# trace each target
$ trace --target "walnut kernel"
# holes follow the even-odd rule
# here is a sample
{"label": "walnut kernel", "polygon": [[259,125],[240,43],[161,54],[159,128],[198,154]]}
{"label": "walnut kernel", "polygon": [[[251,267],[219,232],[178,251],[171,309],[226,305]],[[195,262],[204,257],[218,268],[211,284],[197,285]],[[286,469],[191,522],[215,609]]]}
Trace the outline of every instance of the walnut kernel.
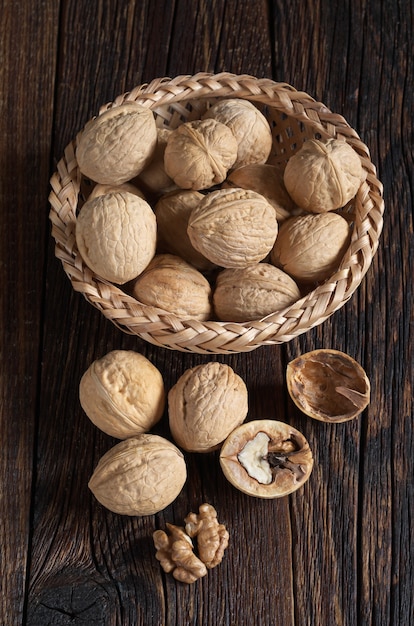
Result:
{"label": "walnut kernel", "polygon": [[169,536],[164,530],[156,530],[153,534],[153,539],[155,547],[157,551],[155,556],[166,573],[172,572],[173,577],[178,581],[190,584],[207,574],[207,566],[193,553],[193,545],[191,539],[183,528],[167,523],[166,525],[169,532]]}

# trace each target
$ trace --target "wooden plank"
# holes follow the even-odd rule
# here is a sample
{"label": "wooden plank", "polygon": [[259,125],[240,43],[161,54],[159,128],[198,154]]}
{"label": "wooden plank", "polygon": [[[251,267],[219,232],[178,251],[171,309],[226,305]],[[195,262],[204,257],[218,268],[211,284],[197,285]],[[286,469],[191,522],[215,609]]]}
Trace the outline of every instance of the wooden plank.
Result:
{"label": "wooden plank", "polygon": [[45,232],[48,212],[47,198],[56,48],[57,5],[52,2],[42,2],[40,6],[3,1],[1,5],[0,48],[0,170],[0,294],[0,383],[1,387],[0,416],[0,439],[3,450],[0,463],[0,534],[2,538],[1,563],[0,623],[5,624],[19,624],[23,616],[30,535],[30,508],[33,473],[33,452],[38,403],[39,351],[42,331],[41,327]]}

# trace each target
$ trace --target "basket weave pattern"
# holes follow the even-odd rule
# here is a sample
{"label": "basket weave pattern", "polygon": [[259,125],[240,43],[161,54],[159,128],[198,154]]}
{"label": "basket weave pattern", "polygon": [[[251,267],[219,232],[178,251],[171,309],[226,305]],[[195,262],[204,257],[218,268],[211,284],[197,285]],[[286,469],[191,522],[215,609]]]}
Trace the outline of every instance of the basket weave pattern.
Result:
{"label": "basket weave pattern", "polygon": [[124,332],[134,334],[157,346],[188,352],[226,354],[251,351],[260,346],[287,342],[324,321],[348,301],[361,282],[369,267],[377,249],[383,221],[382,185],[376,177],[376,170],[370,159],[369,150],[342,116],[334,113],[305,93],[296,90],[290,85],[244,75],[199,73],[193,76],[179,76],[173,79],[161,78],[137,87],[101,108],[100,113],[109,108],[118,106],[128,100],[134,100],[151,109],[155,115],[157,125],[173,129],[183,122],[198,118],[218,98],[245,98],[255,103],[268,119],[273,133],[272,163],[284,163],[309,138],[344,138],[359,154],[367,175],[349,209],[353,222],[352,240],[338,270],[329,279],[292,305],[261,320],[239,323],[213,321],[181,320],[176,316],[140,303],[117,287],[97,277],[84,263],[77,248],[75,238],[76,216],[82,202],[81,177],[75,156],[78,137],[68,145],[51,179],[50,214],[56,254],[72,284],[74,290],[79,292],[108,319]]}

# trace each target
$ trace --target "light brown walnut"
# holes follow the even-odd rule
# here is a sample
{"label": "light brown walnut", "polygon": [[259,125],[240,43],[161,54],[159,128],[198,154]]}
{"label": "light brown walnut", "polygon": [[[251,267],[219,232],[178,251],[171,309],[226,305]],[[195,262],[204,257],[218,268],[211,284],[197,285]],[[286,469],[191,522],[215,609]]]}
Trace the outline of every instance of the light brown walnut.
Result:
{"label": "light brown walnut", "polygon": [[317,420],[333,423],[345,422],[356,417],[368,406],[370,399],[370,383],[365,371],[358,362],[348,355],[340,351],[328,349],[319,349],[304,354],[291,361],[288,365],[286,375],[288,391],[295,404],[303,413]]}
{"label": "light brown walnut", "polygon": [[350,228],[346,220],[338,214],[332,213],[325,213],[321,214],[307,214],[291,218],[282,224],[273,249],[270,256],[271,263],[283,270],[300,283],[313,283],[320,282],[330,277],[339,266],[350,240]]}
{"label": "light brown walnut", "polygon": [[96,498],[103,506],[116,513],[125,515],[136,516],[152,515],[164,509],[176,499],[185,483],[187,476],[186,464],[182,453],[173,443],[162,437],[152,434],[143,434],[121,441],[108,451],[99,461],[88,483],[90,489]]}
{"label": "light brown walnut", "polygon": [[313,457],[308,443],[303,434],[293,427],[283,422],[272,420],[257,420],[243,424],[232,431],[223,444],[220,453],[220,463],[224,474],[231,484],[241,491],[249,495],[261,498],[270,499],[285,496],[295,491],[303,485],[309,478],[313,467]]}
{"label": "light brown walnut", "polygon": [[234,163],[237,155],[237,141],[230,129],[225,125],[212,119],[185,122],[173,130],[168,139],[164,155],[164,164],[166,173],[180,188],[198,190],[206,189],[222,182],[226,177],[228,171]]}
{"label": "light brown walnut", "polygon": [[209,320],[212,315],[212,291],[209,281],[195,268],[178,256],[167,254],[160,254],[155,256],[143,273],[132,283],[132,293],[135,298],[144,304],[156,307],[184,319]]}
{"label": "light brown walnut", "polygon": [[197,207],[193,209],[188,222],[188,234],[193,246],[213,263],[219,266],[229,268],[245,267],[263,260],[271,250],[275,242],[278,230],[278,225],[274,208],[264,197],[253,191],[241,189],[221,189],[207,194]]}
{"label": "light brown walnut", "polygon": [[222,188],[235,188],[249,189],[264,196],[275,209],[278,222],[280,224],[286,219],[297,213],[303,211],[298,209],[286,190],[283,180],[283,169],[279,166],[267,164],[250,164],[238,168],[231,171],[222,185]]}
{"label": "light brown walnut", "polygon": [[123,439],[148,431],[161,419],[165,405],[165,392],[163,379],[159,370],[145,357],[140,353],[130,350],[112,350],[91,364],[81,378],[79,389],[80,404],[92,423],[110,436]]}
{"label": "light brown walnut", "polygon": [[168,393],[168,409],[170,429],[174,440],[184,450],[192,452],[209,452],[217,448],[230,432],[246,419],[248,408],[248,397],[246,385],[240,376],[235,373],[231,367],[225,364],[216,362],[208,362],[185,371]]}
{"label": "light brown walnut", "polygon": [[97,197],[111,193],[128,192],[138,196],[145,200],[146,200],[144,193],[140,189],[134,185],[130,183],[124,183],[119,185],[115,185],[103,184],[97,183],[93,188],[88,196],[88,200],[91,200]]}
{"label": "light brown walnut", "polygon": [[185,519],[185,529],[188,535],[192,538],[197,537],[197,542],[198,556],[208,569],[212,569],[221,562],[229,541],[229,533],[223,524],[219,524],[217,517],[217,513],[214,507],[207,502],[199,506],[199,513],[189,513]]}
{"label": "light brown walnut", "polygon": [[219,320],[239,322],[260,319],[290,305],[301,297],[300,291],[294,280],[282,270],[267,263],[259,263],[245,268],[235,269],[224,269],[218,274],[213,295],[214,310]]}
{"label": "light brown walnut", "polygon": [[155,214],[147,202],[135,194],[123,191],[116,193],[110,193],[88,200],[81,209],[76,222],[76,242],[80,253],[87,266],[100,277],[108,281],[118,284],[123,284],[131,280],[141,273],[149,263],[155,254],[157,230]]}
{"label": "light brown walnut", "polygon": [[284,172],[284,180],[286,189],[297,205],[307,211],[314,213],[322,213],[343,207],[355,196],[366,174],[358,154],[348,143],[340,139],[331,139],[324,141],[311,139],[305,142],[298,152],[289,159]]}
{"label": "light brown walnut", "polygon": [[151,159],[157,140],[157,133],[155,121],[152,111],[133,101],[128,101],[117,107],[110,108],[88,122],[79,137],[76,152],[76,157],[81,173],[96,182],[104,184],[119,184],[129,181],[140,173]]}
{"label": "light brown walnut", "polygon": [[193,545],[191,539],[182,527],[168,523],[166,524],[169,534],[162,530],[156,530],[153,534],[153,539],[156,550],[156,559],[160,562],[161,566],[166,573],[171,573],[175,579],[181,582],[190,584],[201,578],[207,574],[207,566],[193,553]]}
{"label": "light brown walnut", "polygon": [[252,163],[265,163],[270,153],[272,145],[272,135],[270,126],[266,118],[258,109],[254,104],[247,100],[235,98],[230,98],[219,101],[212,105],[203,116],[203,119],[214,119],[224,124],[230,128],[237,140],[238,145],[237,156],[233,168],[237,168]]}
{"label": "light brown walnut", "polygon": [[157,221],[158,233],[158,248],[159,252],[169,253],[180,257],[201,271],[208,271],[214,268],[214,264],[203,256],[199,251],[195,249],[191,242],[187,232],[189,218],[192,211],[202,201],[204,196],[199,191],[185,190],[182,190],[169,193],[160,198],[154,208]]}
{"label": "light brown walnut", "polygon": [[157,143],[150,162],[138,176],[136,180],[137,184],[143,188],[152,198],[157,198],[178,188],[171,178],[166,174],[164,163],[164,156],[168,138],[173,131],[166,128],[157,128]]}

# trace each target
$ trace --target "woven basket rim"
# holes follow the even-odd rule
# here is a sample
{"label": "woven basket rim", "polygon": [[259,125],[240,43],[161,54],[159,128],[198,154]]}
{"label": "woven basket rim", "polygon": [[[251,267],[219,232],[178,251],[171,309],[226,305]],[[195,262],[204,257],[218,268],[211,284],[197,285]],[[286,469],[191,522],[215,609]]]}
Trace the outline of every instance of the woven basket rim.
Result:
{"label": "woven basket rim", "polygon": [[338,269],[329,279],[306,294],[293,304],[267,316],[261,320],[241,322],[182,320],[175,315],[140,303],[117,286],[100,278],[85,265],[76,247],[74,232],[79,199],[81,178],[76,159],[76,146],[82,131],[67,146],[50,180],[51,190],[49,197],[52,236],[55,240],[55,255],[60,261],[75,290],[81,292],[88,301],[124,332],[136,335],[156,345],[182,351],[206,353],[229,353],[249,351],[263,345],[284,343],[320,324],[346,303],[358,287],[369,268],[377,249],[383,223],[382,219],[384,208],[382,183],[377,179],[375,166],[371,161],[368,147],[362,142],[357,133],[342,116],[331,112],[324,104],[286,83],[279,83],[269,79],[223,72],[218,74],[201,72],[194,75],[182,75],[174,78],[162,77],[138,86],[100,107],[98,115],[109,108],[118,106],[127,100],[134,100],[152,109],[155,114],[163,113],[178,103],[228,97],[241,97],[277,110],[283,115],[326,135],[343,137],[357,152],[368,175],[358,191],[355,201],[357,215],[360,216],[359,235],[353,233],[350,245]]}

